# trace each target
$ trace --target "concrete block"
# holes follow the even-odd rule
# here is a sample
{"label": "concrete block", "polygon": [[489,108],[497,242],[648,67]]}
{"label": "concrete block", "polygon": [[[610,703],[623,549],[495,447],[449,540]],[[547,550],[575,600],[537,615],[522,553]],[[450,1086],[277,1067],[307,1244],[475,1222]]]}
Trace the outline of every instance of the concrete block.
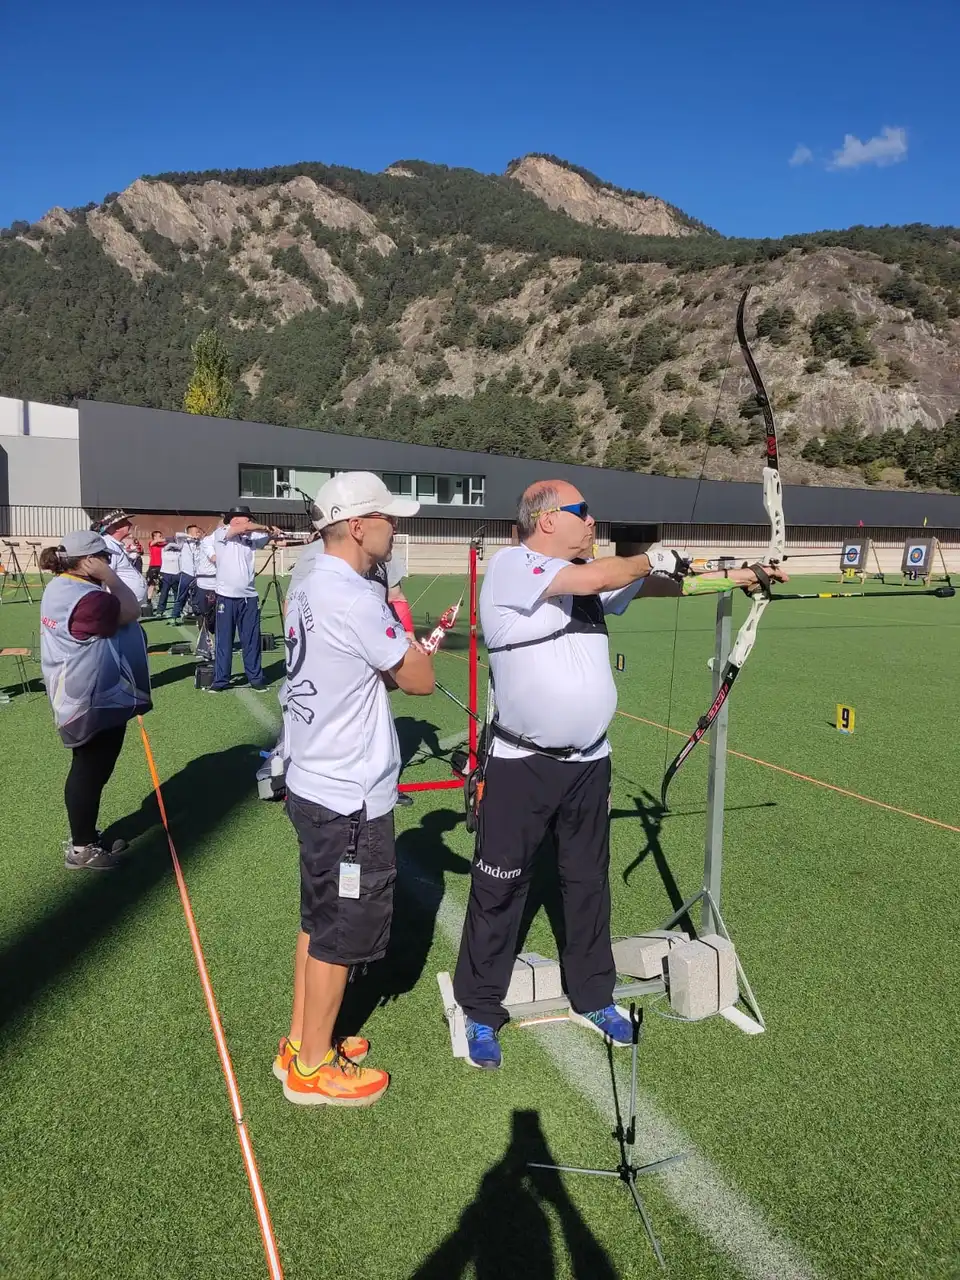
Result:
{"label": "concrete block", "polygon": [[564,995],[559,962],[542,956],[536,953],[522,953],[520,957],[531,969],[533,976],[534,1001],[559,999]]}
{"label": "concrete block", "polygon": [[650,930],[644,934],[618,940],[613,943],[613,954],[617,972],[639,979],[662,978],[665,961],[670,950],[689,941],[689,936],[686,932],[671,930]]}
{"label": "concrete block", "polygon": [[680,1016],[692,1020],[698,1020],[714,1014],[736,1002],[737,992],[734,949],[730,943],[716,935],[707,935],[702,939],[688,942],[670,950],[667,956],[667,974],[671,1008]]}
{"label": "concrete block", "polygon": [[534,996],[534,980],[533,969],[519,956],[515,962],[510,983],[503,1002],[506,1006],[511,1006],[532,1003]]}
{"label": "concrete block", "polygon": [[718,1001],[720,1011],[735,1005],[739,997],[735,949],[729,940],[719,935],[712,934],[701,936],[700,941],[717,952]]}

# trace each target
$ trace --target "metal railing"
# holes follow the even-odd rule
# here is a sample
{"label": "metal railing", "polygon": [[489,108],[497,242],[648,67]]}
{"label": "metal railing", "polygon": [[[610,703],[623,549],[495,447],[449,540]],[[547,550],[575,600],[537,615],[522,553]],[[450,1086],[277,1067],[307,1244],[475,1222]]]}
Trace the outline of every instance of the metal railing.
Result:
{"label": "metal railing", "polygon": [[80,507],[29,505],[0,505],[0,535],[7,537],[48,538],[59,537],[70,531],[89,527],[92,522],[107,511],[103,508],[84,509]]}

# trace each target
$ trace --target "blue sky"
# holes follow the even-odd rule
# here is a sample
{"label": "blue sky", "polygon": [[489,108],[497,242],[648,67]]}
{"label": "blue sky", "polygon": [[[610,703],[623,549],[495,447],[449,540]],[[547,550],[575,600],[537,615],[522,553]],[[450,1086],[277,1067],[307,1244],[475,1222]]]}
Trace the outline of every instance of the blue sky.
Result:
{"label": "blue sky", "polygon": [[266,165],[311,159],[376,170],[399,158],[417,158],[501,173],[510,159],[529,151],[549,151],[585,166],[611,182],[659,195],[728,235],[772,236],[863,223],[959,223],[960,147],[954,82],[960,29],[958,0],[808,0],[804,3],[692,0],[682,4],[491,1],[481,7],[372,0],[344,4],[200,0],[149,5],[51,0],[7,8],[0,56],[0,226],[18,218],[34,220],[52,205],[78,206],[122,188],[140,174],[167,170]]}

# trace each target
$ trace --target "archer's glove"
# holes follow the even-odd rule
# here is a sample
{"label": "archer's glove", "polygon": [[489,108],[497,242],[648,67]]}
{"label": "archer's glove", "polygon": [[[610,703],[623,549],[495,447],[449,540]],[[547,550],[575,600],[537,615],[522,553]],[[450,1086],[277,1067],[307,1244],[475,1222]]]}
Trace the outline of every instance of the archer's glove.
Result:
{"label": "archer's glove", "polygon": [[691,573],[691,564],[690,560],[679,555],[675,550],[654,546],[649,549],[646,554],[651,566],[651,576],[665,577],[679,583]]}

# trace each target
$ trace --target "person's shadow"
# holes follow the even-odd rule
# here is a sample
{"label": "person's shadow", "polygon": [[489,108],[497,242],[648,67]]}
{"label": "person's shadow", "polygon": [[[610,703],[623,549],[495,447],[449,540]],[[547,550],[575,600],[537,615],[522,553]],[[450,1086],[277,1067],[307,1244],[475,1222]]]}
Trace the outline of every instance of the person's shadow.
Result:
{"label": "person's shadow", "polygon": [[401,774],[414,757],[418,757],[418,762],[430,758],[445,759],[447,758],[440,744],[437,727],[429,721],[410,716],[398,716],[395,721],[401,756]]}
{"label": "person's shadow", "polygon": [[[613,809],[610,815],[611,821],[620,817],[639,818],[645,841],[633,860],[622,872],[623,883],[628,885],[632,874],[648,856],[652,858],[673,911],[680,910],[685,900],[664,852],[661,839],[662,824],[667,812],[660,803],[659,797],[647,790],[634,798],[635,808],[628,810]],[[688,913],[676,922],[693,937],[697,935]]]}
{"label": "person's shadow", "polygon": [[443,838],[463,821],[460,815],[446,808],[425,813],[419,826],[402,832],[397,841],[397,877],[394,894],[394,908],[387,953],[384,959],[354,973],[349,983],[337,1023],[337,1034],[358,1034],[374,1009],[387,1004],[413,989],[423,974],[434,938],[437,916],[445,891],[444,878],[446,873],[464,875],[470,872],[470,860],[454,853]]}
{"label": "person's shadow", "polygon": [[[105,844],[123,838],[131,845],[123,867],[108,873],[72,872],[77,888],[41,912],[0,950],[0,1030],[40,995],[46,986],[80,962],[85,952],[119,923],[158,883],[171,875],[170,856],[153,789],[145,794],[139,809],[104,831]],[[239,746],[199,756],[163,783],[163,799],[181,863],[186,866],[211,831],[220,826],[233,806],[251,795],[251,781],[259,760],[256,746]]]}
{"label": "person's shadow", "polygon": [[484,1174],[475,1198],[462,1213],[458,1225],[411,1276],[409,1280],[454,1280],[469,1275],[478,1280],[554,1280],[558,1273],[551,1234],[549,1207],[560,1224],[569,1265],[561,1270],[578,1280],[617,1280],[617,1272],[605,1248],[596,1240],[568,1194],[560,1174],[550,1169],[529,1169],[530,1162],[554,1163],[536,1111],[519,1109],[513,1113],[511,1141],[501,1160]]}

